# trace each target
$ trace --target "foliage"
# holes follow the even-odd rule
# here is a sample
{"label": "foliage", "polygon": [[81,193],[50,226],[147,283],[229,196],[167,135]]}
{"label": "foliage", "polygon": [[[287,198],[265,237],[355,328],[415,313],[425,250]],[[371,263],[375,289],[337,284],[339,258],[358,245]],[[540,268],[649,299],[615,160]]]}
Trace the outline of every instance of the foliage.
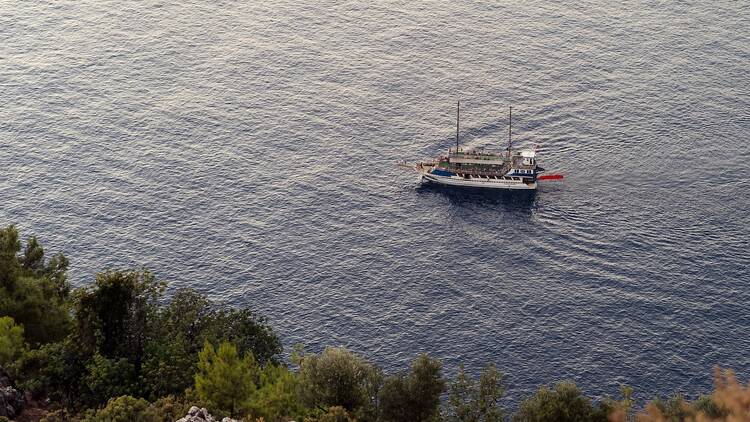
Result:
{"label": "foliage", "polygon": [[34,397],[48,396],[57,401],[65,401],[62,392],[67,386],[65,382],[65,375],[66,371],[64,358],[65,352],[63,342],[47,344],[39,348],[26,351],[17,361],[15,367],[20,387],[26,391],[31,392]]}
{"label": "foliage", "polygon": [[301,420],[306,413],[306,409],[299,397],[298,392],[299,383],[296,375],[283,366],[271,364],[267,364],[260,372],[259,376],[258,387],[253,395],[249,406],[250,412],[253,416],[262,418],[267,421],[273,421],[285,419]]}
{"label": "foliage", "polygon": [[498,404],[505,390],[502,373],[493,365],[486,366],[482,372],[478,383],[466,374],[463,365],[460,365],[456,381],[450,385],[449,406],[447,421],[466,422],[499,422],[503,420],[503,411]]}
{"label": "foliage", "polygon": [[339,406],[330,407],[326,412],[314,418],[305,418],[303,422],[356,422],[357,420],[350,415],[343,407]]}
{"label": "foliage", "polygon": [[172,395],[168,395],[157,400],[151,405],[157,417],[157,420],[161,422],[173,422],[185,416],[192,405],[183,398],[180,398]]}
{"label": "foliage", "polygon": [[151,321],[143,366],[141,372],[145,395],[153,399],[170,394],[181,394],[193,384],[193,375],[197,369],[197,357],[205,341],[218,344],[224,341],[231,341],[237,345],[239,354],[251,352],[261,364],[267,362],[276,362],[282,350],[280,341],[263,318],[256,317],[250,310],[217,310],[213,304],[203,296],[192,290],[183,289],[177,291],[166,306],[161,307]]}
{"label": "foliage", "polygon": [[655,422],[680,421],[699,422],[723,420],[721,421],[736,422],[750,420],[750,382],[746,387],[740,384],[732,371],[726,371],[716,368],[714,378],[715,391],[709,396],[703,396],[691,404],[685,401],[680,395],[676,395],[666,401],[658,398],[651,401],[637,418],[638,422]]}
{"label": "foliage", "polygon": [[599,412],[604,415],[607,415],[608,420],[614,422],[622,422],[634,420],[633,409],[633,404],[634,402],[632,398],[633,388],[622,384],[620,387],[620,392],[622,397],[620,401],[616,401],[610,398],[606,398],[602,400],[599,406]]}
{"label": "foliage", "polygon": [[410,374],[398,374],[387,378],[380,393],[380,405],[382,420],[389,422],[406,422],[435,421],[439,416],[440,396],[445,389],[446,384],[441,374],[442,363],[438,360],[429,358],[426,354],[420,354],[412,364]]}
{"label": "foliage", "polygon": [[34,346],[61,340],[69,333],[71,327],[70,323],[69,304],[66,300],[61,300],[54,291],[48,279],[40,279],[28,277],[16,278],[13,290],[0,293],[0,315],[11,316],[18,324],[23,325],[26,341]]}
{"label": "foliage", "polygon": [[[48,398],[55,402],[59,402],[70,408],[89,403],[92,399],[92,392],[85,383],[89,375],[89,370],[93,358],[82,353],[70,336],[64,341],[46,344],[37,349],[33,349],[23,354],[15,366],[21,387],[38,399]],[[105,403],[108,397],[104,397],[100,403]]]}
{"label": "foliage", "polygon": [[149,404],[146,400],[135,398],[131,396],[121,396],[109,400],[104,408],[95,411],[91,410],[87,411],[82,422],[129,422],[133,421],[146,422],[161,422],[155,410]]}
{"label": "foliage", "polygon": [[[60,253],[49,258],[35,236],[22,243],[15,226],[0,227],[0,364],[19,385],[37,400],[50,398],[53,408],[61,404],[67,407],[46,414],[44,421],[78,420],[76,414],[84,405],[105,407],[84,412],[85,421],[172,421],[184,416],[191,405],[211,407],[215,416],[226,411],[267,421],[305,420],[312,422],[390,421],[439,421],[440,398],[445,389],[440,362],[421,354],[406,372],[385,379],[377,366],[342,348],[328,348],[318,355],[291,354],[300,371],[294,372],[279,364],[282,344],[265,319],[246,309],[219,309],[204,296],[191,290],[177,290],[169,301],[161,300],[165,286],[146,270],[104,272],[98,275],[92,286],[71,293],[67,279],[68,259]],[[522,403],[514,421],[633,421],[632,388],[621,387],[622,400],[605,399],[595,407],[572,382],[560,382],[552,388],[544,386]],[[715,391],[691,403],[678,395],[665,399],[653,399],[635,421],[750,421],[750,387],[739,384],[733,374],[716,369]],[[493,366],[485,367],[478,380],[469,377],[461,366],[456,380],[451,384],[446,409],[446,421],[493,422],[504,418],[499,403],[505,390],[502,374]]]}
{"label": "foliage", "polygon": [[195,377],[196,391],[201,398],[214,404],[220,410],[228,411],[234,417],[242,408],[248,404],[255,389],[254,381],[258,374],[258,366],[250,352],[240,358],[236,346],[227,342],[222,343],[217,350],[207,341],[203,350],[199,355],[198,372]]}
{"label": "foliage", "polygon": [[26,340],[33,346],[60,340],[66,336],[70,329],[69,303],[68,298],[69,288],[66,275],[68,260],[60,253],[48,261],[44,257],[44,252],[34,236],[29,239],[23,255],[19,255],[21,244],[17,231],[13,225],[0,230],[0,315],[12,317],[16,323],[23,326]]}
{"label": "foliage", "polygon": [[174,395],[181,394],[194,383],[194,375],[197,369],[197,357],[205,340],[203,335],[209,322],[209,316],[211,312],[210,303],[206,298],[191,290],[179,290],[174,294],[169,303],[162,307],[153,319],[150,327],[149,340],[145,351],[146,355],[142,368],[141,375],[145,396],[153,399],[170,394]]}
{"label": "foliage", "polygon": [[575,383],[571,381],[565,381],[556,384],[553,389],[543,386],[537,391],[535,395],[523,401],[518,412],[514,417],[515,422],[548,422],[607,421],[606,413],[592,406],[590,399],[582,395]]}
{"label": "foliage", "polygon": [[21,247],[17,229],[12,225],[0,230],[0,288],[8,291],[13,290],[14,285],[20,270],[20,265],[16,255]]}
{"label": "foliage", "polygon": [[648,408],[655,409],[664,421],[683,421],[690,417],[694,416],[689,403],[679,394],[676,394],[666,400],[659,397],[655,398],[649,405]]}
{"label": "foliage", "polygon": [[68,297],[70,292],[70,286],[67,280],[67,271],[69,264],[68,259],[62,254],[57,254],[51,257],[49,261],[45,260],[43,247],[38,242],[36,237],[32,236],[27,241],[23,255],[19,259],[22,274],[28,277],[41,278],[47,279],[50,283],[50,288],[60,299],[64,299]]}
{"label": "foliage", "polygon": [[[696,415],[704,416],[709,419],[725,419],[729,414],[729,410],[719,405],[712,396],[706,395],[701,395],[692,405]],[[749,414],[744,416],[750,416]]]}
{"label": "foliage", "polygon": [[695,409],[709,418],[716,418],[727,417],[728,421],[737,420],[750,420],[750,382],[745,387],[739,383],[731,370],[727,370],[723,371],[717,367],[714,372],[714,381],[715,389],[710,397],[712,404],[702,403]]}
{"label": "foliage", "polygon": [[112,397],[124,396],[134,394],[138,394],[135,369],[132,363],[124,358],[107,358],[97,353],[86,367],[88,373],[85,379],[87,402],[92,403],[103,403]]}
{"label": "foliage", "polygon": [[140,271],[108,271],[97,275],[94,285],[88,288],[77,290],[75,297],[75,313],[77,321],[76,339],[84,349],[91,354],[99,353],[108,358],[121,357],[128,358],[139,370],[143,359],[148,326],[146,321],[156,313],[157,301],[164,289],[163,283],[157,282],[153,274],[144,269]]}
{"label": "foliage", "polygon": [[[159,304],[164,287],[149,271],[112,271],[99,274],[93,286],[77,290],[74,295],[75,329],[66,341],[46,345],[22,355],[17,366],[26,387],[37,396],[49,395],[70,405],[96,405],[105,403],[108,398],[123,395],[132,395],[156,400],[167,395],[180,395],[193,384],[201,345],[208,338],[223,340],[231,336],[244,344],[246,349],[257,348],[268,362],[273,361],[281,351],[280,342],[265,321],[248,311],[217,311],[208,300],[192,291],[181,291],[166,305]],[[38,258],[28,260],[31,268],[36,268]],[[39,315],[31,319],[40,320],[43,316]],[[30,252],[35,257],[39,252]],[[223,329],[228,333],[222,336]]]}
{"label": "foliage", "polygon": [[50,412],[43,416],[38,422],[63,422],[80,421],[80,418],[77,417],[68,410],[66,409],[58,409]]}
{"label": "foliage", "polygon": [[363,412],[375,411],[372,407],[372,399],[376,396],[382,377],[379,369],[363,358],[345,349],[328,347],[319,355],[313,354],[305,355],[300,362],[299,376],[300,388],[304,403],[309,406],[321,409],[327,409],[331,407],[340,406],[350,412],[356,410]]}
{"label": "foliage", "polygon": [[25,349],[23,334],[23,327],[16,325],[12,317],[0,317],[0,366],[6,366],[14,361],[21,356]]}
{"label": "foliage", "polygon": [[228,341],[236,345],[240,354],[251,352],[255,358],[260,364],[270,363],[278,363],[277,359],[282,350],[281,342],[269,326],[266,319],[257,315],[249,309],[218,308],[214,310],[210,315],[205,334],[207,340],[214,342]]}

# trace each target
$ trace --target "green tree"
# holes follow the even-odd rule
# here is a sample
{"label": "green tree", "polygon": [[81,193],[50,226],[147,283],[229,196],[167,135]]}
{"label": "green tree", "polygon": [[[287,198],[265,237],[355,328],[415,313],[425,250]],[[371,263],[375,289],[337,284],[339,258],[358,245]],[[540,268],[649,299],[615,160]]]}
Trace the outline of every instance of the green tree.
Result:
{"label": "green tree", "polygon": [[45,260],[44,248],[38,242],[36,237],[32,236],[27,241],[23,254],[20,258],[21,273],[29,277],[42,278],[49,280],[49,286],[60,299],[64,299],[68,297],[70,290],[70,286],[67,280],[67,271],[69,264],[68,259],[62,254],[55,254],[49,261]]}
{"label": "green tree", "polygon": [[169,395],[156,400],[151,405],[157,415],[157,419],[161,422],[173,422],[184,417],[188,412],[190,408],[193,404],[187,401],[185,397]]}
{"label": "green tree", "polygon": [[709,395],[701,395],[696,401],[691,404],[696,414],[705,416],[711,419],[718,420],[722,420],[729,416],[729,410],[721,406]]}
{"label": "green tree", "polygon": [[44,259],[44,252],[35,237],[29,238],[23,255],[19,255],[21,244],[17,231],[13,225],[0,230],[0,315],[9,316],[24,327],[24,334],[27,342],[33,346],[60,340],[69,333],[70,327],[69,302],[68,298],[69,288],[66,278],[68,260],[61,254],[54,256],[49,262]]}
{"label": "green tree", "polygon": [[21,356],[25,349],[23,334],[23,327],[16,325],[14,321],[11,317],[0,317],[0,366],[4,367],[13,362]]}
{"label": "green tree", "polygon": [[240,410],[248,404],[256,387],[254,381],[258,375],[258,367],[251,353],[246,354],[241,359],[235,345],[227,342],[222,343],[217,350],[207,341],[203,350],[199,355],[198,372],[195,377],[196,390],[200,398],[214,404],[219,410],[228,411],[232,417],[237,415]]}
{"label": "green tree", "polygon": [[464,366],[460,365],[456,381],[451,384],[449,399],[448,421],[465,422],[498,422],[503,420],[503,412],[499,405],[499,401],[504,393],[503,374],[493,365],[486,366],[482,372],[478,383],[465,373]]}
{"label": "green tree", "polygon": [[521,422],[572,422],[603,421],[607,420],[606,412],[592,406],[590,399],[582,395],[575,383],[571,381],[565,381],[556,384],[553,389],[543,386],[537,391],[535,395],[523,401],[518,412],[514,417],[514,421]]}
{"label": "green tree", "polygon": [[66,300],[60,300],[48,287],[48,280],[28,277],[21,277],[16,280],[13,291],[0,293],[0,314],[10,316],[19,324],[23,325],[25,338],[32,347],[47,343],[62,340],[71,330],[70,306]]}
{"label": "green tree", "polygon": [[281,365],[267,364],[260,372],[259,376],[258,387],[253,395],[249,405],[250,413],[253,417],[262,418],[267,421],[273,421],[289,419],[296,420],[302,420],[307,410],[299,398],[298,391],[299,383],[296,374]]}
{"label": "green tree", "polygon": [[412,364],[410,374],[401,373],[387,378],[380,393],[380,406],[382,419],[387,422],[412,422],[435,421],[439,418],[440,395],[445,391],[446,384],[441,374],[442,365],[439,360],[430,358],[425,354],[420,354]]}
{"label": "green tree", "polygon": [[179,395],[194,384],[194,375],[197,370],[198,354],[200,350],[195,350],[195,345],[178,336],[171,337],[167,335],[161,338],[155,338],[147,343],[144,362],[141,368],[140,377],[143,396],[153,400],[168,395]]}
{"label": "green tree", "polygon": [[165,395],[182,393],[194,383],[193,376],[197,370],[198,354],[206,340],[217,345],[224,341],[230,341],[237,346],[240,356],[249,352],[262,364],[268,362],[276,362],[281,352],[281,343],[266,321],[247,310],[217,310],[216,306],[197,292],[186,288],[175,292],[168,304],[159,308],[155,316],[151,318],[143,365],[141,371],[144,394],[152,400]]}
{"label": "green tree", "polygon": [[110,399],[105,407],[95,411],[89,410],[84,417],[82,422],[130,422],[134,421],[145,422],[161,422],[157,415],[156,411],[152,408],[146,400],[127,396],[118,397]]}
{"label": "green tree", "polygon": [[20,268],[16,254],[20,251],[21,246],[17,229],[12,224],[6,228],[0,229],[0,287],[8,291],[12,291],[14,287]]}
{"label": "green tree", "polygon": [[88,403],[103,403],[112,397],[124,396],[139,393],[137,382],[136,371],[133,365],[126,358],[115,358],[109,359],[97,353],[87,366],[88,373],[85,379],[85,384],[87,388]]}
{"label": "green tree", "polygon": [[108,358],[127,358],[139,372],[144,356],[147,336],[149,332],[148,320],[156,314],[159,299],[166,285],[157,281],[152,273],[144,269],[140,271],[110,271],[98,274],[92,287],[77,290],[75,298],[75,313],[77,321],[76,339],[84,350],[92,355],[98,353]]}
{"label": "green tree", "polygon": [[304,422],[356,422],[357,420],[348,413],[343,407],[339,406],[333,406],[335,407],[330,407],[327,411],[316,418],[306,418]]}
{"label": "green tree", "polygon": [[350,412],[358,410],[360,418],[369,418],[364,414],[371,414],[374,410],[373,398],[376,397],[382,378],[380,370],[363,358],[343,348],[328,347],[320,355],[312,354],[306,355],[301,358],[299,373],[301,394],[306,405],[320,409],[325,410],[331,407],[340,406]]}
{"label": "green tree", "polygon": [[209,317],[205,332],[202,334],[210,341],[229,341],[236,345],[239,353],[244,354],[251,351],[257,361],[261,364],[269,362],[278,363],[278,358],[282,351],[281,342],[268,324],[266,318],[257,315],[248,308],[232,309],[219,308],[212,311]]}
{"label": "green tree", "polygon": [[88,357],[77,355],[69,340],[45,344],[38,348],[26,351],[17,362],[15,366],[18,381],[21,387],[37,398],[48,397],[54,401],[72,405],[73,400],[82,396],[81,388],[87,373],[86,366]]}

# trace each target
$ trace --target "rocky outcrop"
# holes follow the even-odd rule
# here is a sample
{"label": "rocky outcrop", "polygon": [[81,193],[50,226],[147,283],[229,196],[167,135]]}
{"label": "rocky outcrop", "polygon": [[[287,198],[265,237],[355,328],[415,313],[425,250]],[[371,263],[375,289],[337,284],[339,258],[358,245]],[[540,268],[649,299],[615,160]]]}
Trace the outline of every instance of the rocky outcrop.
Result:
{"label": "rocky outcrop", "polygon": [[10,419],[13,419],[21,413],[25,404],[25,398],[23,392],[15,387],[6,371],[0,366],[0,416],[4,416]]}
{"label": "rocky outcrop", "polygon": [[[175,422],[219,422],[217,419],[213,418],[205,408],[199,408],[196,406],[192,406],[189,410],[187,415]],[[228,417],[226,417],[221,420],[221,422],[237,422],[237,421]]]}

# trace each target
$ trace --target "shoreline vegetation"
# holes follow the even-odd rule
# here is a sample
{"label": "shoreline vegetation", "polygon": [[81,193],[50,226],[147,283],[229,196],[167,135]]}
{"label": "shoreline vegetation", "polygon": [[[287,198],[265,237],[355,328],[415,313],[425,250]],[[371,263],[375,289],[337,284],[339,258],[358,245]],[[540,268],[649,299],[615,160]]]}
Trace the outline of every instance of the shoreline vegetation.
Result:
{"label": "shoreline vegetation", "polygon": [[0,229],[0,420],[113,422],[118,421],[172,422],[185,417],[193,406],[207,409],[215,418],[230,417],[236,420],[274,422],[381,422],[606,421],[750,421],[750,388],[739,384],[731,371],[715,370],[715,390],[691,402],[679,396],[653,399],[647,403],[633,403],[632,389],[622,386],[621,397],[592,401],[570,380],[541,386],[512,413],[500,405],[506,387],[502,373],[490,363],[474,378],[460,365],[456,379],[444,378],[441,361],[424,354],[416,355],[409,368],[394,374],[385,374],[377,365],[344,348],[329,347],[316,355],[295,347],[290,363],[282,361],[282,344],[266,319],[248,309],[223,308],[191,289],[176,290],[167,301],[164,296],[166,285],[145,269],[101,272],[90,286],[72,290],[67,280],[68,258],[60,253],[48,257],[35,236],[22,243],[14,225]]}

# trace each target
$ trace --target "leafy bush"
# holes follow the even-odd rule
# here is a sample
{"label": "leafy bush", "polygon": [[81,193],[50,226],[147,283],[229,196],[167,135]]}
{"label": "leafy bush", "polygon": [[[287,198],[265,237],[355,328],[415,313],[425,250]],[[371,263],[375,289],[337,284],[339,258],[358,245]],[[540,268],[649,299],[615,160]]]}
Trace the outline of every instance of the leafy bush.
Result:
{"label": "leafy bush", "polygon": [[207,341],[199,357],[198,372],[195,377],[196,390],[200,398],[214,404],[217,409],[229,412],[232,417],[247,406],[256,387],[254,381],[258,373],[258,367],[251,353],[247,353],[241,359],[234,344],[226,342],[222,343],[217,350]]}
{"label": "leafy bush", "polygon": [[141,369],[142,382],[144,386],[144,395],[152,399],[171,394],[181,394],[194,383],[193,376],[197,370],[198,355],[206,341],[216,345],[228,340],[237,346],[238,353],[242,355],[249,353],[261,364],[277,361],[282,350],[280,341],[265,320],[248,310],[231,310],[219,309],[203,296],[192,290],[184,289],[176,292],[167,305],[161,307],[151,320],[143,365]]}
{"label": "leafy bush", "polygon": [[66,275],[68,261],[63,255],[58,254],[48,261],[44,259],[44,251],[33,236],[29,239],[23,255],[19,255],[21,244],[17,231],[13,225],[0,230],[0,315],[12,317],[16,323],[23,326],[26,341],[33,346],[60,340],[68,334],[71,328],[69,311],[70,305],[68,298],[69,288]]}
{"label": "leafy bush", "polygon": [[89,363],[86,368],[88,373],[85,379],[85,384],[87,388],[87,402],[92,403],[105,403],[110,397],[126,396],[132,394],[139,394],[136,378],[136,374],[134,365],[124,358],[117,358],[109,359],[97,353]]}
{"label": "leafy bush", "polygon": [[493,364],[485,367],[480,376],[479,383],[466,374],[463,365],[460,365],[456,381],[450,385],[449,404],[446,420],[458,422],[499,422],[503,420],[503,411],[498,404],[505,390],[503,382],[503,376]]}
{"label": "leafy bush", "polygon": [[300,363],[299,376],[300,387],[303,400],[306,405],[323,409],[340,406],[350,412],[355,410],[370,411],[372,406],[372,398],[376,395],[382,376],[379,369],[361,357],[345,349],[328,347],[319,355],[311,354],[303,356]]}
{"label": "leafy bush", "polygon": [[66,409],[58,409],[48,413],[41,418],[38,422],[67,422],[80,421],[80,418],[70,412]]}
{"label": "leafy bush", "polygon": [[335,406],[329,408],[326,412],[315,418],[305,418],[304,421],[307,422],[356,422],[357,420],[350,415],[343,407],[339,406]]}
{"label": "leafy bush", "polygon": [[606,412],[592,406],[590,399],[582,395],[575,383],[571,381],[565,381],[556,384],[553,389],[543,386],[537,391],[535,395],[523,401],[518,412],[514,417],[514,421],[521,422],[570,422],[603,421],[607,420]]}
{"label": "leafy bush", "polygon": [[260,372],[257,389],[253,395],[249,406],[250,412],[254,417],[262,418],[267,421],[274,421],[286,419],[302,420],[307,411],[299,396],[299,382],[296,374],[291,372],[285,367],[268,363]]}
{"label": "leafy bush", "polygon": [[155,411],[145,399],[139,399],[129,396],[122,396],[109,400],[104,408],[95,411],[91,410],[87,411],[82,422],[130,422],[134,421],[145,422],[161,422]]}
{"label": "leafy bush", "polygon": [[169,396],[163,397],[155,401],[152,405],[152,407],[157,417],[157,420],[161,422],[173,422],[185,416],[192,405],[183,398],[170,395]]}
{"label": "leafy bush", "polygon": [[389,422],[416,422],[436,420],[439,416],[440,397],[445,389],[446,384],[441,374],[442,365],[439,360],[430,358],[425,354],[420,354],[411,365],[411,372],[407,374],[402,373],[390,377],[386,380],[380,393],[380,404],[382,420]]}
{"label": "leafy bush", "polygon": [[25,349],[23,334],[23,327],[16,325],[12,317],[0,317],[0,366],[4,367],[13,362],[22,355]]}
{"label": "leafy bush", "polygon": [[163,292],[164,284],[156,281],[153,274],[144,269],[140,271],[110,271],[98,274],[93,286],[77,290],[75,296],[75,313],[77,322],[76,339],[84,351],[92,355],[98,353],[107,358],[128,358],[138,369],[143,359],[149,325],[146,322],[157,312],[157,302]]}

